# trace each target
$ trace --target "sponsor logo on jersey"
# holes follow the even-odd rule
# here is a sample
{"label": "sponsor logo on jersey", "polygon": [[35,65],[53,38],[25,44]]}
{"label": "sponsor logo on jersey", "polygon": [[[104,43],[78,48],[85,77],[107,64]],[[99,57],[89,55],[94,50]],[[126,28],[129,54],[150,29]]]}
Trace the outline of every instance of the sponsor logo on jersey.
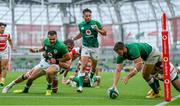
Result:
{"label": "sponsor logo on jersey", "polygon": [[86,34],[89,35],[91,35],[91,30],[86,30]]}
{"label": "sponsor logo on jersey", "polygon": [[48,57],[52,58],[52,53],[48,52]]}

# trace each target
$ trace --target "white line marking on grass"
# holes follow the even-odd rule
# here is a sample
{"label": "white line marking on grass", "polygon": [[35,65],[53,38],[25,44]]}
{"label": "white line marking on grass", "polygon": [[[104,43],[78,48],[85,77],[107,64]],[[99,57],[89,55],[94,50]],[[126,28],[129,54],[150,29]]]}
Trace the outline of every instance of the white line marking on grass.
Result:
{"label": "white line marking on grass", "polygon": [[178,96],[173,97],[171,101],[169,102],[164,101],[154,106],[164,106],[169,103],[170,103],[175,100],[179,98],[180,98],[180,95],[176,95]]}
{"label": "white line marking on grass", "polygon": [[[44,99],[48,98],[46,99],[62,99],[60,98],[69,99],[94,99],[92,100],[97,99],[102,100],[103,99],[107,99],[112,100],[110,98],[102,97],[94,97],[90,96],[84,97],[78,97],[80,96],[76,97],[64,96],[58,95],[60,96],[52,96],[54,95],[49,96],[43,95],[45,96],[40,95],[42,96],[38,96],[26,95],[28,96],[24,95],[20,95],[16,96],[18,95],[13,96],[9,95],[0,95],[0,98],[36,98],[40,99],[39,98]],[[142,99],[128,98],[126,98],[126,100],[141,101],[143,100]],[[145,99],[143,101],[154,101],[156,100]]]}
{"label": "white line marking on grass", "polygon": [[0,96],[0,98],[40,98],[45,99],[43,98],[57,99],[63,98],[68,99],[104,99],[100,97],[71,97],[65,96],[67,97],[63,96],[45,96],[47,95],[41,96],[33,96],[29,95],[25,96],[7,96],[3,95],[5,96]]}

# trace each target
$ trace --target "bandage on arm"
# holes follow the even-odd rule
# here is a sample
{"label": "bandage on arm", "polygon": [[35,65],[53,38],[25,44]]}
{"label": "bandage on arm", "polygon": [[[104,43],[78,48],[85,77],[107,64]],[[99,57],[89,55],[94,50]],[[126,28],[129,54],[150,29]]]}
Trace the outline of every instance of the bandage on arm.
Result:
{"label": "bandage on arm", "polygon": [[134,60],[134,63],[135,67],[127,76],[129,80],[131,78],[138,73],[142,68],[143,61],[141,57],[138,57],[138,58]]}

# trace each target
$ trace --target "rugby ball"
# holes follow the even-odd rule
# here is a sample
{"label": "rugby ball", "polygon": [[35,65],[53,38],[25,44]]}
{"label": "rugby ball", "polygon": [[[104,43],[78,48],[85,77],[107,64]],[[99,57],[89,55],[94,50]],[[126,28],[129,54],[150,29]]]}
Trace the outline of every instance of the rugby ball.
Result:
{"label": "rugby ball", "polygon": [[111,99],[116,99],[118,97],[119,93],[113,88],[112,89],[108,89],[108,94]]}

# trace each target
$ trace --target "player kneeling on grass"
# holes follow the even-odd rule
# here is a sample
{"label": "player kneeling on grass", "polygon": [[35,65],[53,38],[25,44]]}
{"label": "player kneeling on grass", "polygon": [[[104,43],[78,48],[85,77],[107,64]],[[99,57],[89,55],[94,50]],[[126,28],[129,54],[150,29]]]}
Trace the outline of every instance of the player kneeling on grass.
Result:
{"label": "player kneeling on grass", "polygon": [[[31,49],[29,50],[33,53],[37,52],[41,52],[45,51],[45,55],[44,56],[45,58],[41,60],[39,64],[37,65],[30,71],[25,74],[24,74],[15,80],[13,81],[3,89],[2,93],[7,93],[12,86],[25,80],[28,79],[28,80],[24,89],[23,92],[26,93],[28,92],[29,88],[32,84],[33,81],[41,76],[46,74],[47,71],[45,70],[48,69],[48,70],[52,67],[56,67],[56,71],[57,70],[61,69],[58,67],[60,67],[67,68],[65,67],[64,67],[64,63],[70,59],[70,56],[66,46],[65,47],[64,43],[58,40],[57,39],[57,35],[56,31],[49,31],[48,34],[48,38],[44,40],[43,44],[44,43],[42,48],[38,49]],[[48,85],[50,85],[49,83]]]}
{"label": "player kneeling on grass", "polygon": [[[179,93],[180,91],[180,79],[178,77],[178,71],[177,70],[171,62],[170,64],[170,79],[173,86]],[[160,62],[156,63],[156,64],[153,72],[151,73],[152,77],[154,77],[155,80],[156,78],[157,84],[158,89],[160,89],[160,85],[158,81],[159,80],[163,81],[163,66],[162,62]],[[154,91],[153,90],[149,90],[151,91],[148,91],[147,96],[154,95]]]}
{"label": "player kneeling on grass", "polygon": [[[135,75],[135,74],[141,70],[143,70],[142,75],[144,79],[153,90],[155,93],[155,94],[147,98],[154,98],[159,97],[159,91],[156,85],[155,79],[150,77],[150,75],[153,70],[154,66],[158,61],[162,61],[161,53],[156,50],[150,45],[146,43],[133,43],[125,44],[122,42],[117,42],[114,47],[114,51],[118,54],[117,61],[117,65],[116,70],[114,74],[114,79],[112,87],[108,90],[113,90],[111,89],[117,90],[117,87],[120,76],[120,73],[123,67],[122,64],[124,60],[129,59],[127,60],[131,60],[134,62],[135,68],[127,76],[123,78],[124,83],[127,84],[128,80],[129,79]],[[143,63],[144,61],[144,65],[143,67]]]}

